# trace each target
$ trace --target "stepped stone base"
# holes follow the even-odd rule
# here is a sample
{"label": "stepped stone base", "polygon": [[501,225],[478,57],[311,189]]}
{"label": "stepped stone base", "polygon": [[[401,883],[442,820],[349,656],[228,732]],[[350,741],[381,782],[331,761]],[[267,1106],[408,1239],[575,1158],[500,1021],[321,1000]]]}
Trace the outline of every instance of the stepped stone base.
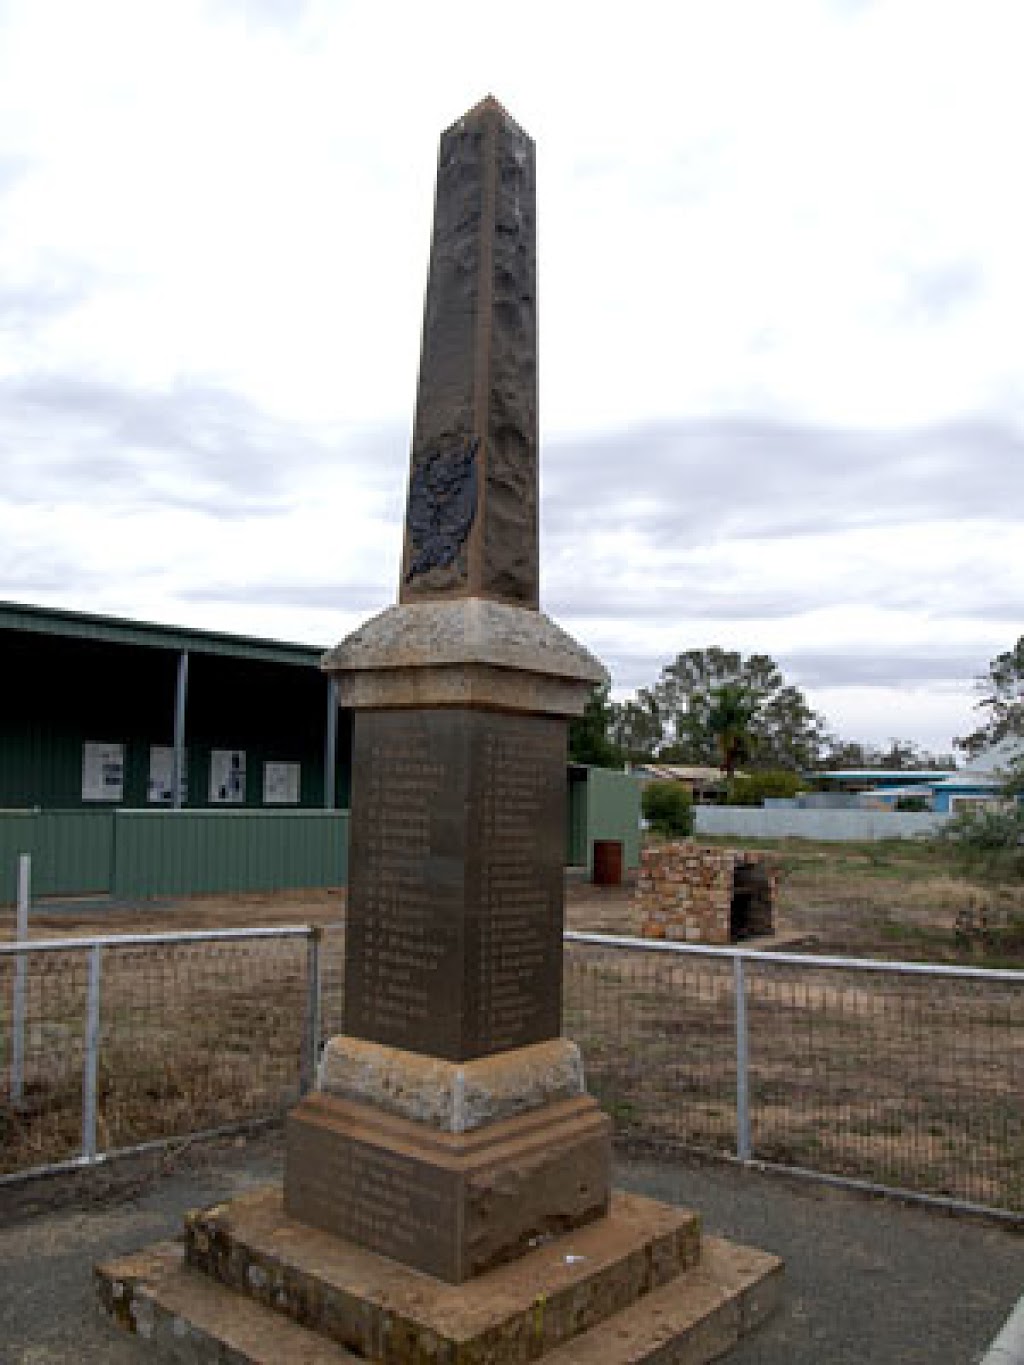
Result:
{"label": "stepped stone base", "polygon": [[287,1117],[284,1210],[295,1220],[354,1242],[443,1280],[458,1283],[517,1256],[538,1242],[604,1215],[609,1201],[610,1122],[591,1097],[582,1095],[464,1133],[448,1133],[382,1111],[375,1106],[315,1092],[302,1101]]}
{"label": "stepped stone base", "polygon": [[101,1304],[118,1324],[152,1341],[164,1359],[190,1365],[252,1365],[341,1365],[359,1360],[399,1365],[509,1365],[541,1358],[550,1365],[696,1365],[719,1358],[772,1309],[777,1295],[782,1263],[775,1256],[700,1236],[698,1216],[633,1195],[615,1194],[608,1217],[548,1241],[520,1258],[457,1287],[287,1218],[278,1187],[268,1187],[188,1218],[185,1247],[167,1242],[96,1268]]}

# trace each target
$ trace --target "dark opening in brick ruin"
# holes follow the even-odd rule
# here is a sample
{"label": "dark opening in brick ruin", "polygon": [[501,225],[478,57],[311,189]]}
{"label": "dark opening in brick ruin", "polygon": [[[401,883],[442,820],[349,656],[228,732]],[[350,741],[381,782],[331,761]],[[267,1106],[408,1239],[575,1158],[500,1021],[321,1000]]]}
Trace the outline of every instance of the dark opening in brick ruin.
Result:
{"label": "dark opening in brick ruin", "polygon": [[774,930],[774,892],[773,877],[763,862],[738,862],[734,865],[732,894],[729,919],[729,937],[731,942],[772,934]]}
{"label": "dark opening in brick ruin", "polygon": [[778,870],[769,855],[760,852],[712,848],[681,842],[644,849],[636,897],[643,936],[680,941],[725,944],[774,934]]}

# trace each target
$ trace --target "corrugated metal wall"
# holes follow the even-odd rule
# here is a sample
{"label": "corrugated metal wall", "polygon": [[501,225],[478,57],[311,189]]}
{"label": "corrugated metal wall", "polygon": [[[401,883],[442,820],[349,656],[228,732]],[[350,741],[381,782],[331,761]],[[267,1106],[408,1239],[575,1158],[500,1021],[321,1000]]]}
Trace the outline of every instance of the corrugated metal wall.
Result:
{"label": "corrugated metal wall", "polygon": [[949,820],[950,816],[933,813],[822,809],[778,809],[696,805],[695,810],[695,834],[702,835],[771,838],[799,837],[824,841],[850,841],[916,837],[934,834]]}
{"label": "corrugated metal wall", "polygon": [[228,893],[342,885],[347,882],[348,812],[247,811],[118,812],[114,893],[119,898],[133,898],[156,894],[189,895],[218,892]]}
{"label": "corrugated metal wall", "polygon": [[32,892],[34,896],[105,894],[111,891],[113,878],[114,812],[109,810],[78,810],[74,811],[0,811],[0,903],[15,903],[17,892],[17,863],[19,855],[27,853],[32,857]]}
{"label": "corrugated metal wall", "polygon": [[570,767],[567,789],[567,837],[566,860],[567,865],[577,867],[586,866],[588,861],[587,822],[587,771]]}
{"label": "corrugated metal wall", "polygon": [[16,900],[18,855],[32,855],[32,898],[109,893],[118,898],[137,899],[155,896],[264,891],[343,885],[347,882],[348,811],[181,811],[74,810],[70,811],[0,811],[0,903],[11,904]]}
{"label": "corrugated metal wall", "polygon": [[[89,741],[124,745],[124,784],[121,808],[149,807],[150,747],[172,744],[177,656],[170,651],[92,640],[10,632],[0,634],[0,662],[4,678],[4,706],[0,710],[0,808],[97,809],[97,802],[83,803],[83,743]],[[262,808],[264,765],[268,760],[300,763],[300,807],[324,808],[324,757],[327,717],[327,681],[317,668],[199,653],[190,659],[186,734],[189,807],[210,807],[210,756],[213,749],[243,750],[246,756],[245,807]],[[342,712],[338,729],[335,808],[346,807],[349,799],[350,717]]]}

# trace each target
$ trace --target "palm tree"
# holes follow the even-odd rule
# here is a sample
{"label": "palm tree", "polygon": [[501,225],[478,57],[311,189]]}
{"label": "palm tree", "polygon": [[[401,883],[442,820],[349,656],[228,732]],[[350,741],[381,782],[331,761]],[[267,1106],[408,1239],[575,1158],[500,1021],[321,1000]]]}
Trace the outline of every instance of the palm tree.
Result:
{"label": "palm tree", "polygon": [[731,780],[739,763],[750,756],[755,744],[749,727],[757,709],[756,698],[741,684],[723,684],[711,691],[711,706],[708,716],[708,728],[716,740],[726,778]]}

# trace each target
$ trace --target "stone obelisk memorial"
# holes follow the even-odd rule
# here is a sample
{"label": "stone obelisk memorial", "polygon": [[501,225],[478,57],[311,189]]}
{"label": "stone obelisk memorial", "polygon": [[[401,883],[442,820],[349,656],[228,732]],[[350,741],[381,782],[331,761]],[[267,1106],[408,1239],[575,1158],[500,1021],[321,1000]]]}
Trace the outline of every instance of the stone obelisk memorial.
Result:
{"label": "stone obelisk memorial", "polygon": [[343,1033],[324,1048],[317,1087],[288,1117],[284,1182],[188,1217],[184,1247],[163,1245],[98,1269],[101,1300],[118,1321],[167,1345],[170,1357],[188,1361],[362,1361],[480,1365],[486,1362],[699,1362],[719,1357],[770,1308],[781,1268],[771,1255],[702,1237],[697,1214],[610,1190],[610,1123],[586,1092],[580,1050],[560,1034],[568,722],[605,674],[601,665],[539,610],[535,162],[533,141],[490,97],[442,134],[398,602],[341,642],[323,661],[355,718]]}

